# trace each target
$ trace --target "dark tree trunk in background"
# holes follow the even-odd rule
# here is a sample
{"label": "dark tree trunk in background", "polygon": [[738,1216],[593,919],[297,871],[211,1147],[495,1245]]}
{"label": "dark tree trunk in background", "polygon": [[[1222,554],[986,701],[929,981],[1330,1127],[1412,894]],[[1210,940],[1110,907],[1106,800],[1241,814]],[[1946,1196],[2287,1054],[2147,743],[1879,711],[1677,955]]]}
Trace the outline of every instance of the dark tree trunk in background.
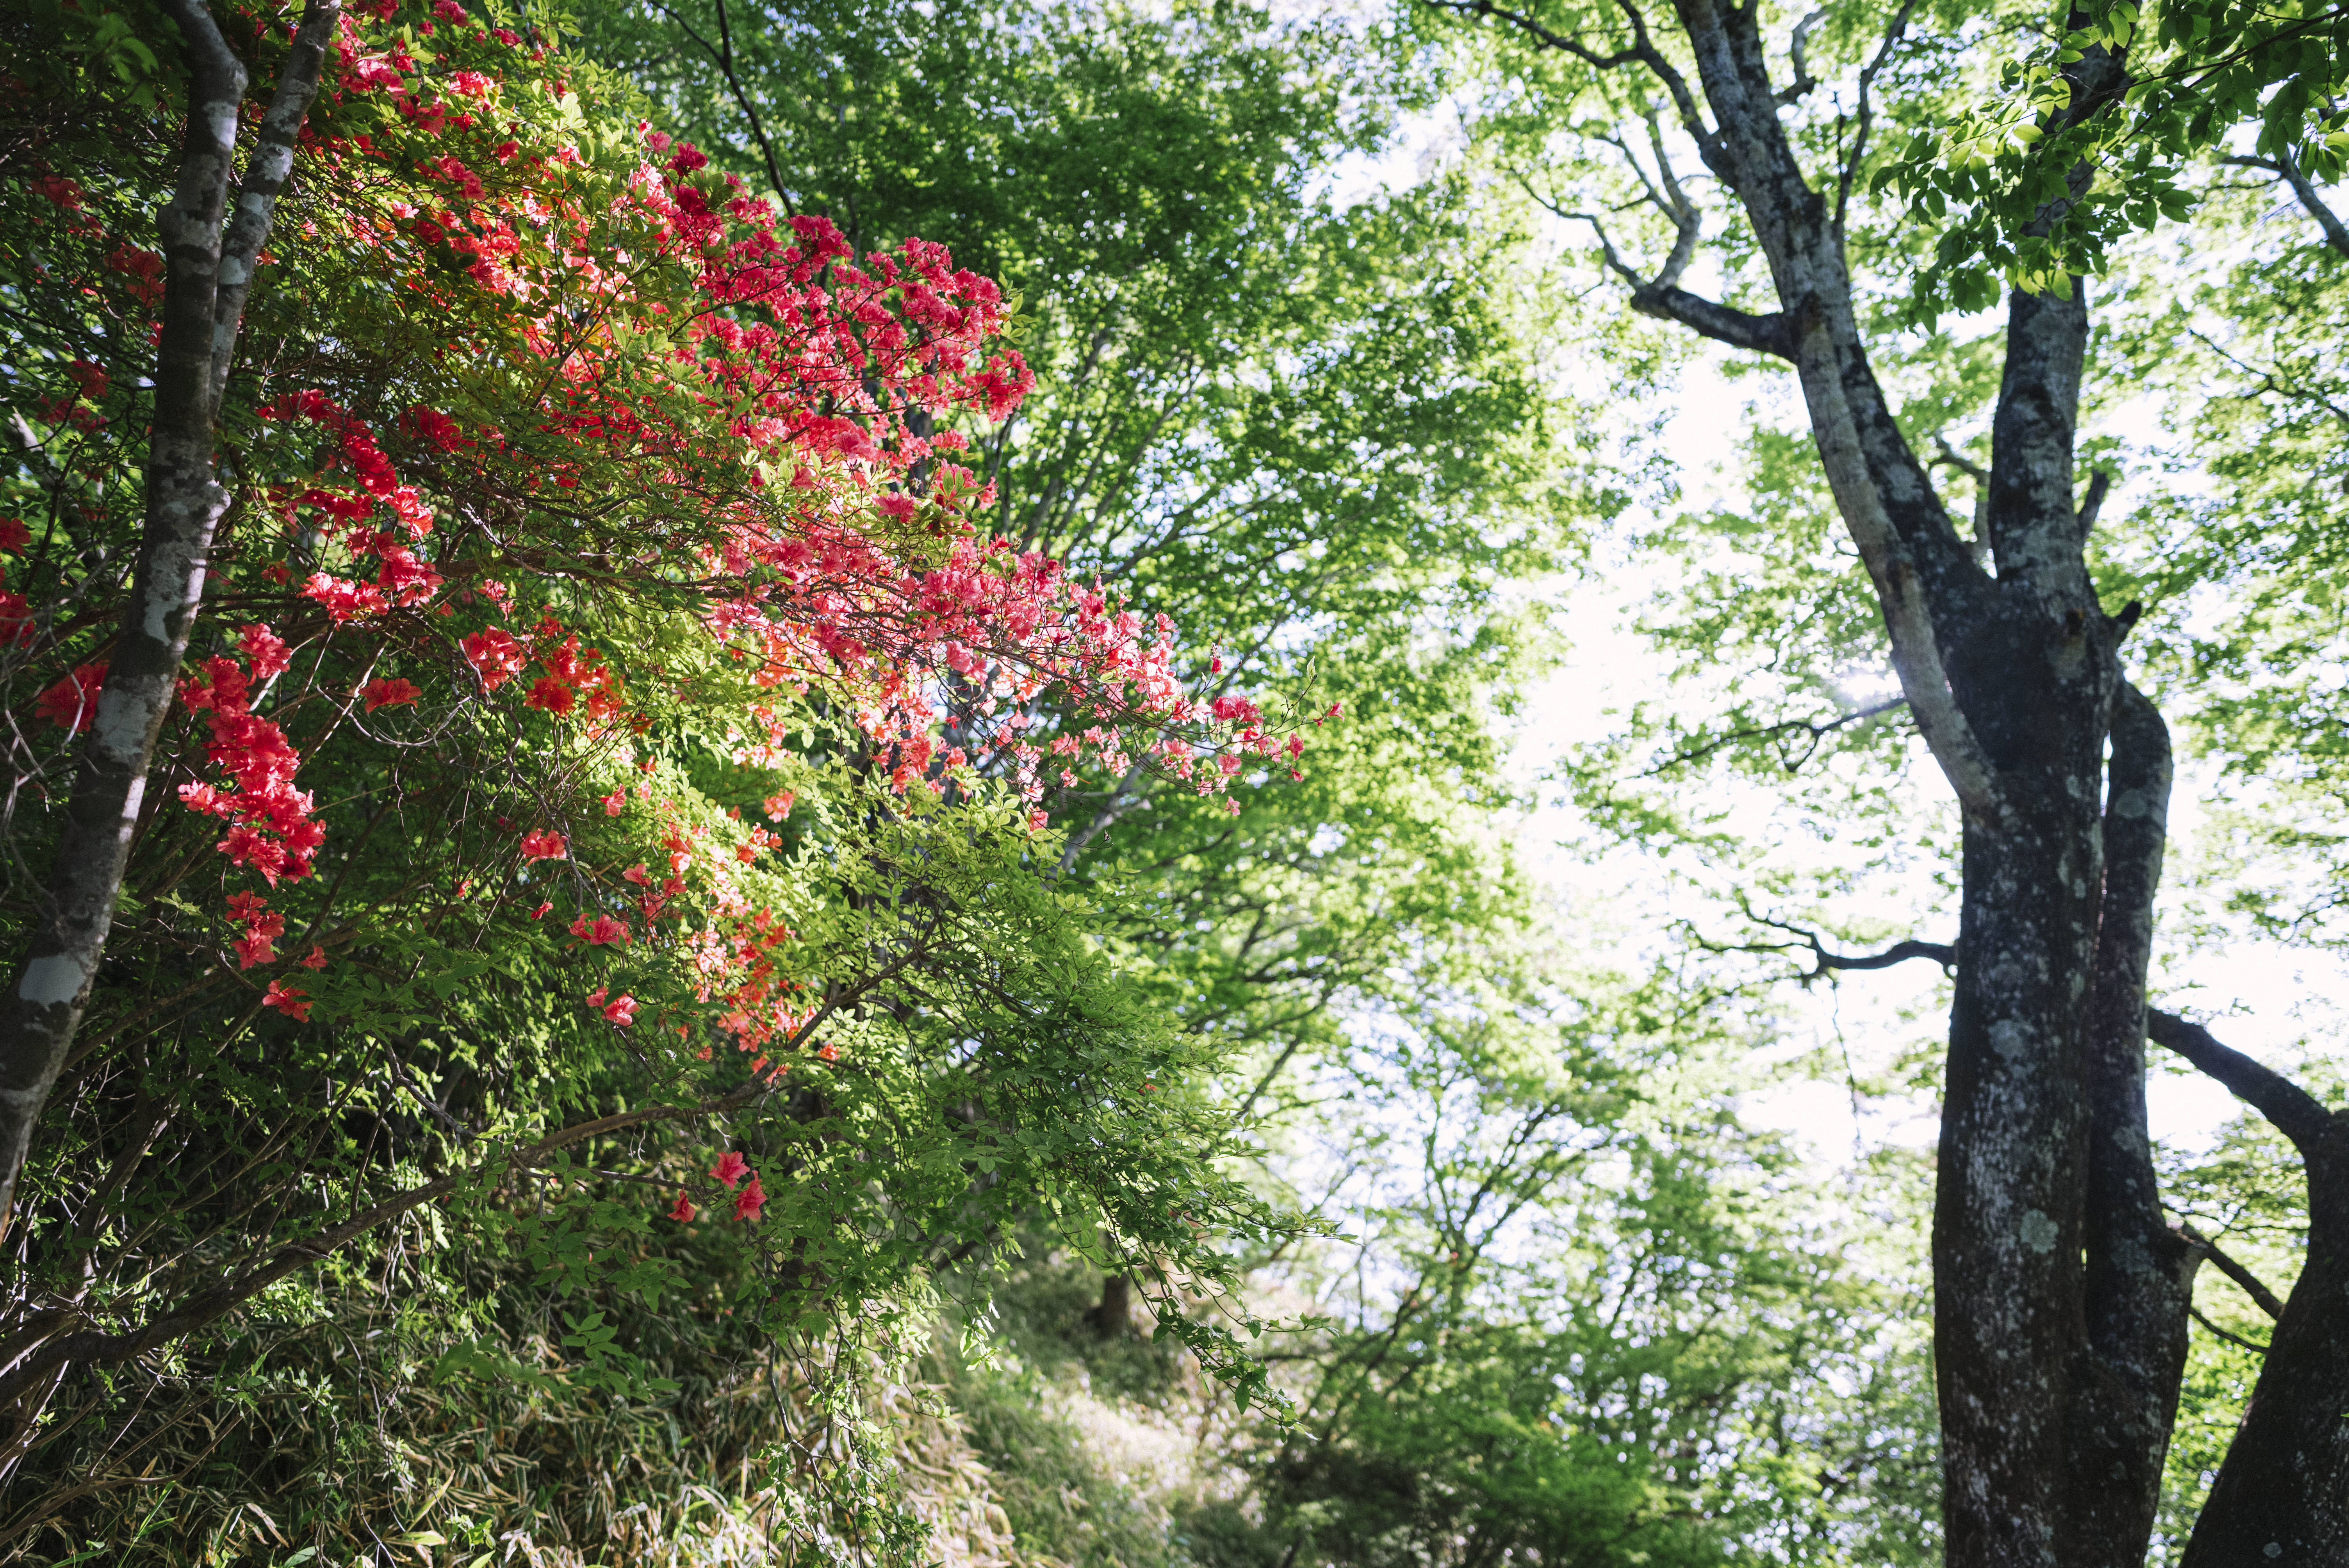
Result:
{"label": "dark tree trunk in background", "polygon": [[[1785,101],[1767,73],[1758,7],[1674,0],[1698,72],[1692,84],[1651,41],[1640,13],[1622,3],[1614,31],[1578,39],[1485,0],[1429,0],[1439,6],[1507,22],[1536,45],[1661,83],[1712,173],[1736,201],[1767,261],[1779,309],[1744,313],[1679,288],[1702,217],[1657,148],[1649,196],[1680,236],[1661,273],[1640,275],[1599,232],[1606,263],[1630,284],[1632,308],[1793,366],[1838,512],[1870,573],[1909,710],[1958,799],[1963,821],[1962,893],[1932,1243],[1947,1561],[1957,1568],[2142,1568],[2184,1367],[2191,1280],[2205,1250],[2163,1221],[2142,1092],[2147,971],[2170,783],[2169,739],[2158,712],[2126,680],[2120,652],[2137,607],[2107,612],[2095,596],[2083,549],[2095,505],[2077,502],[2075,439],[2088,320],[2085,291],[2011,297],[1987,489],[1987,564],[1958,530],[1874,377],[1854,306],[1841,222],[1868,123],[1861,78],[1860,144],[1824,193],[1807,180],[1779,116]],[[2193,1538],[2189,1568],[2349,1564],[2349,1134],[2296,1088],[2247,1094],[2256,1066],[2219,1072],[2214,1041],[2199,1060],[2274,1118],[2289,1095],[2305,1103],[2291,1131],[2309,1161],[2313,1226],[2306,1271],[2285,1310],[2251,1408]],[[2120,61],[2095,50],[2069,68],[2075,103],[2094,104],[2127,84]]]}
{"label": "dark tree trunk in background", "polygon": [[1105,1338],[1123,1338],[1133,1335],[1132,1281],[1128,1276],[1118,1275],[1104,1278],[1101,1302],[1088,1313],[1088,1319],[1097,1333]]}

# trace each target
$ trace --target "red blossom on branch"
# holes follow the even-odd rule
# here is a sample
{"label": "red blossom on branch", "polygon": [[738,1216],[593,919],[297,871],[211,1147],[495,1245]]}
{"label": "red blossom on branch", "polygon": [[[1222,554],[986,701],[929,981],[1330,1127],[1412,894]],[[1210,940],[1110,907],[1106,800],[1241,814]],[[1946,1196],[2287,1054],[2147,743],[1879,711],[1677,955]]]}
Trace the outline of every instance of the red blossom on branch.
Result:
{"label": "red blossom on branch", "polygon": [[758,1222],[761,1217],[761,1209],[767,1198],[759,1177],[754,1171],[750,1177],[748,1184],[736,1198],[734,1214],[738,1221]]}
{"label": "red blossom on branch", "polygon": [[365,711],[371,713],[383,707],[412,705],[421,696],[421,689],[413,683],[404,678],[379,678],[367,683],[361,693]]}
{"label": "red blossom on branch", "polygon": [[104,662],[78,665],[68,675],[44,691],[36,701],[35,711],[39,717],[78,734],[90,727],[108,666]]}
{"label": "red blossom on branch", "polygon": [[297,1021],[306,1021],[313,1003],[305,999],[308,994],[299,989],[286,986],[281,982],[272,981],[263,999],[264,1006],[273,1008]]}

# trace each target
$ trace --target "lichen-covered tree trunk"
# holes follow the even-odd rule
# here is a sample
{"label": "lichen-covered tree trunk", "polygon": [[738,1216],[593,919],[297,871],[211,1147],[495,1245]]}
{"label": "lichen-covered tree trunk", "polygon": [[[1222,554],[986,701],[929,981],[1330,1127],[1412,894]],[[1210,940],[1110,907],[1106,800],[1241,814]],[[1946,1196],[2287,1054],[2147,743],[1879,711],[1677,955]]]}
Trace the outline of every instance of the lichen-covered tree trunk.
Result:
{"label": "lichen-covered tree trunk", "polygon": [[1685,88],[1675,93],[1709,169],[1734,193],[1768,260],[1781,310],[1760,317],[1682,295],[1645,291],[1639,307],[1793,364],[1834,500],[1874,582],[1907,703],[1963,812],[1962,896],[1932,1243],[1948,1561],[1970,1568],[2136,1568],[2147,1546],[2182,1361],[2191,1248],[2161,1223],[2142,1103],[2144,981],[2167,801],[2168,751],[2158,713],[2124,685],[2119,654],[2135,610],[2107,614],[2089,581],[2073,450],[2088,315],[2083,292],[2013,296],[1989,485],[1987,571],[1944,508],[1873,376],[1854,306],[1837,213],[1806,179],[1780,122],[1755,10],[1680,0],[1711,126]]}

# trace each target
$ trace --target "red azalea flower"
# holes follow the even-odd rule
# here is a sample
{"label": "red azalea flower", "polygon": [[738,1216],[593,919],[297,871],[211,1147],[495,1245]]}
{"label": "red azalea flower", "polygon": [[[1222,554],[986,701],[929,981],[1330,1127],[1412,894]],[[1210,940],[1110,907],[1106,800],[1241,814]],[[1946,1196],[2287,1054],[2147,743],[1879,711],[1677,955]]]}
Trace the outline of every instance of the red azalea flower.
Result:
{"label": "red azalea flower", "polygon": [[754,1171],[750,1177],[748,1185],[736,1200],[735,1215],[736,1219],[755,1222],[761,1218],[761,1210],[766,1199],[760,1179]]}
{"label": "red azalea flower", "polygon": [[747,1161],[736,1151],[729,1150],[722,1155],[710,1175],[730,1190],[736,1186],[745,1175],[752,1173]]}
{"label": "red azalea flower", "polygon": [[685,1191],[681,1188],[675,1206],[668,1212],[667,1217],[680,1222],[689,1222],[695,1219],[698,1212],[696,1206],[691,1202]]}
{"label": "red azalea flower", "polygon": [[639,1005],[632,995],[623,995],[604,1007],[603,1014],[607,1020],[620,1026],[627,1026],[633,1023],[635,1013]]}
{"label": "red azalea flower", "polygon": [[284,985],[282,982],[272,981],[264,995],[264,1005],[280,1011],[295,1021],[305,1021],[308,1016],[312,1004],[305,999],[306,992]]}
{"label": "red azalea flower", "polygon": [[384,706],[413,705],[421,695],[419,687],[410,681],[400,678],[383,678],[368,682],[361,693],[366,711],[372,712]]}
{"label": "red azalea flower", "polygon": [[575,705],[575,696],[570,686],[553,676],[544,676],[536,681],[525,700],[525,706],[554,715],[568,714]]}
{"label": "red azalea flower", "polygon": [[630,934],[626,923],[608,915],[598,915],[592,923],[583,915],[575,919],[570,929],[572,934],[581,937],[592,945],[627,942]]}
{"label": "red azalea flower", "polygon": [[564,858],[567,854],[567,840],[565,836],[550,830],[537,830],[525,835],[521,845],[524,857],[532,860]]}
{"label": "red azalea flower", "polygon": [[78,733],[89,728],[108,667],[104,662],[77,666],[71,673],[41,694],[34,707],[37,715]]}

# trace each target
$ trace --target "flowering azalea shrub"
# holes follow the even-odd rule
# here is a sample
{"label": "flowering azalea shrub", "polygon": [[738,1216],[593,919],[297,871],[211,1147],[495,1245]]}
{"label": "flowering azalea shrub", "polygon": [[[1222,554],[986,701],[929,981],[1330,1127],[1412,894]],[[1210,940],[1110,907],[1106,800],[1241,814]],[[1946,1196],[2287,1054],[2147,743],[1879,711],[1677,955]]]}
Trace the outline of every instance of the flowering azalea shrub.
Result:
{"label": "flowering azalea shrub", "polygon": [[[344,15],[252,302],[221,425],[218,471],[233,497],[142,808],[108,964],[18,1204],[29,1260],[5,1308],[24,1321],[57,1305],[126,1336],[281,1256],[321,1257],[316,1287],[452,1248],[496,1257],[554,1295],[689,1296],[695,1248],[741,1251],[772,1332],[887,1340],[920,1312],[930,1270],[993,1249],[1038,1204],[1123,1270],[1209,1284],[1216,1237],[1268,1217],[1215,1170],[1226,1119],[1199,1088],[1212,1047],[1174,1032],[1119,985],[1087,936],[1088,903],[1057,882],[1046,783],[1153,766],[1212,797],[1245,763],[1299,751],[1249,700],[1185,696],[1174,630],[976,526],[992,494],[965,433],[1009,416],[1028,385],[996,287],[923,241],[861,256],[820,216],[781,217],[688,146],[608,112],[617,88],[480,7],[367,0]],[[49,59],[13,35],[8,81],[36,110],[0,216],[14,298],[6,397],[25,440],[1,490],[0,660],[13,778],[7,925],[18,934],[105,670],[138,504],[163,263],[150,214],[169,184],[176,74],[93,21],[88,48]],[[264,99],[291,16],[252,5],[220,14]],[[583,1333],[564,1372],[649,1398],[627,1345]],[[464,1315],[507,1310],[486,1299],[411,1325],[466,1367]],[[323,1244],[330,1214],[369,1222]],[[1177,1320],[1215,1357],[1216,1331]]]}

